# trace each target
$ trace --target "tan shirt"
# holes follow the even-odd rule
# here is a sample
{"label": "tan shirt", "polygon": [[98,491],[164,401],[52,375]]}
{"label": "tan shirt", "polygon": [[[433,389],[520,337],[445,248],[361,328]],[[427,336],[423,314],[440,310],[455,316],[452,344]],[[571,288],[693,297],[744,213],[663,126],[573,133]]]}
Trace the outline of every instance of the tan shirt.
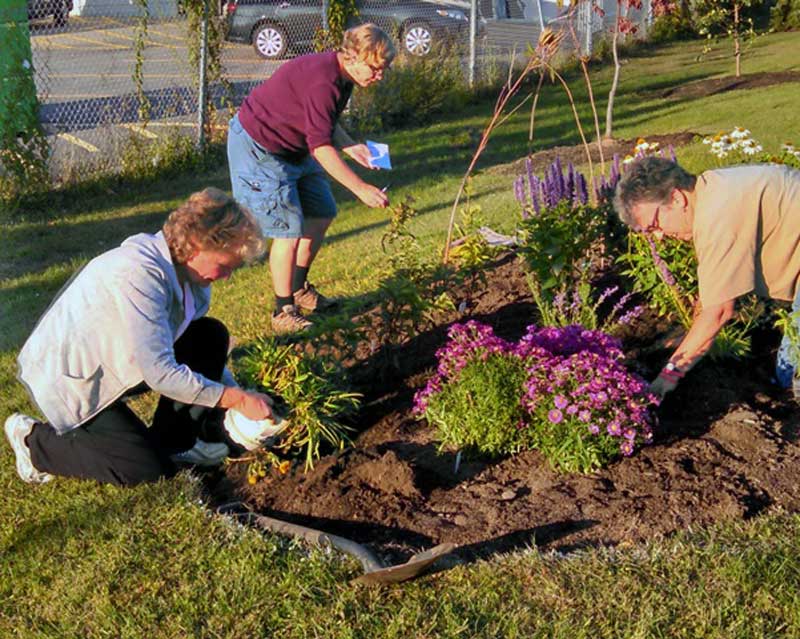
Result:
{"label": "tan shirt", "polygon": [[708,171],[698,176],[695,192],[693,239],[698,261],[699,300],[704,308],[724,303],[750,292],[782,300],[794,300],[800,275],[800,172],[780,165],[765,164],[740,166]]}

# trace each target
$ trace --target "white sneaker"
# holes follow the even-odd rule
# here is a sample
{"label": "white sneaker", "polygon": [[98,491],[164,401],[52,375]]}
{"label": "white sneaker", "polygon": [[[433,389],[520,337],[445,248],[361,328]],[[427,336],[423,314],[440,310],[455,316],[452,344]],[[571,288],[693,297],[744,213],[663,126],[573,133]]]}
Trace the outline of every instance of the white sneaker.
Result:
{"label": "white sneaker", "polygon": [[16,466],[18,474],[22,480],[28,483],[44,483],[53,479],[53,475],[39,471],[33,465],[30,454],[30,450],[25,441],[26,437],[30,434],[36,422],[32,417],[19,413],[14,413],[6,419],[4,428],[7,437],[16,457]]}
{"label": "white sneaker", "polygon": [[201,466],[214,466],[218,465],[228,456],[229,452],[228,446],[225,443],[207,442],[198,439],[195,444],[191,449],[171,455],[170,458],[177,464],[183,464]]}

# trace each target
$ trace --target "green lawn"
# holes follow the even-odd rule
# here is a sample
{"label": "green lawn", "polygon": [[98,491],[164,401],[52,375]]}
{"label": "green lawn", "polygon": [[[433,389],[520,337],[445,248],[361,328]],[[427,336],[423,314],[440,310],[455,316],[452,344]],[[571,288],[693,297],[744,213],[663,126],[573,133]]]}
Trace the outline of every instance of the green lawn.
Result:
{"label": "green lawn", "polygon": [[[800,637],[800,517],[782,512],[652,542],[646,546],[587,551],[565,558],[529,551],[457,568],[379,592],[348,584],[361,570],[354,560],[317,551],[234,525],[204,509],[199,483],[187,474],[168,482],[126,490],[63,479],[32,488],[18,480],[9,446],[0,444],[0,482],[4,497],[0,512],[0,637],[403,637]],[[16,352],[53,295],[79,265],[133,233],[158,230],[166,214],[189,193],[211,184],[229,190],[227,170],[224,166],[209,174],[186,176],[138,189],[121,187],[100,195],[86,196],[60,210],[28,211],[22,221],[5,225],[0,236],[0,416],[32,409],[14,374]],[[723,94],[699,100],[667,101],[658,95],[676,83],[728,74],[734,65],[726,49],[698,62],[701,43],[682,43],[629,55],[623,68],[615,120],[616,136],[628,138],[681,131],[708,134],[745,125],[769,151],[790,140],[800,144],[800,83]],[[429,250],[440,252],[450,208],[471,151],[458,145],[466,128],[483,129],[494,101],[487,100],[429,126],[380,135],[394,150],[392,178],[372,174],[377,185],[391,180],[393,200],[412,193],[421,214],[412,230]],[[331,294],[357,296],[373,290],[382,259],[379,240],[386,227],[386,212],[369,210],[339,190],[340,213],[314,269],[313,280]],[[497,131],[479,165],[472,189],[488,223],[499,230],[512,230],[518,213],[509,176],[487,168],[519,159],[527,150],[528,114],[524,108]],[[216,287],[212,313],[227,323],[242,344],[268,332],[272,293],[265,264],[244,269]],[[545,89],[537,116],[536,149],[579,142],[566,98],[556,85]],[[800,69],[800,33],[760,37],[743,62],[743,72]],[[712,167],[714,161],[700,142],[679,150],[679,158],[691,171]],[[569,79],[587,130],[591,121],[581,77],[573,74]],[[602,110],[611,69],[592,68]]]}

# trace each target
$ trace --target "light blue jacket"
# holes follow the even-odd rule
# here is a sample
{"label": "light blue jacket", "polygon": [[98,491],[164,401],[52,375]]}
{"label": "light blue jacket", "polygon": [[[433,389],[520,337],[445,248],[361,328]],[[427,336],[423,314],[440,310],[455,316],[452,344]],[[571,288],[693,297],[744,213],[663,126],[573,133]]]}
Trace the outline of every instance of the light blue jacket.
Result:
{"label": "light blue jacket", "polygon": [[[176,362],[174,352],[177,331],[185,315],[182,289],[164,236],[160,231],[157,235],[141,234],[130,237],[119,246],[93,259],[66,284],[40,319],[18,356],[19,378],[52,427],[61,434],[76,428],[121,397],[125,392],[144,382],[155,391],[180,402],[210,407],[217,405],[224,388],[223,384],[209,379]],[[210,287],[192,286],[197,319],[207,312],[210,301]]]}

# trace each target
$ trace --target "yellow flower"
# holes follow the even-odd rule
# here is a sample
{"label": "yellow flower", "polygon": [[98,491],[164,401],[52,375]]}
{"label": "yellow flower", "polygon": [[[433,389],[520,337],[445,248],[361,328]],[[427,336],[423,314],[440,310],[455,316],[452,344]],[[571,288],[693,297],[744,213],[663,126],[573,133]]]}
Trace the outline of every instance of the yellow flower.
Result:
{"label": "yellow flower", "polygon": [[280,462],[277,467],[278,471],[281,475],[287,474],[291,466],[291,462],[287,460],[283,460],[285,461]]}
{"label": "yellow flower", "polygon": [[646,144],[646,140],[643,138],[638,138],[636,144],[638,146],[644,144]]}

